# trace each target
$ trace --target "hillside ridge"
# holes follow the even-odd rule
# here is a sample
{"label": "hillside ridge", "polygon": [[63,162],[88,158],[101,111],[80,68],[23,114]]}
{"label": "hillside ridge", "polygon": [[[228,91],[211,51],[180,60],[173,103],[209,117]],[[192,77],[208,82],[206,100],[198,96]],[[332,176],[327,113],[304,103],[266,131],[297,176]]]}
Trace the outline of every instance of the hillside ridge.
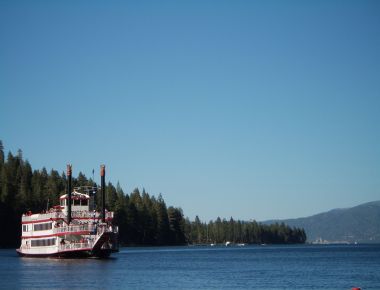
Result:
{"label": "hillside ridge", "polygon": [[265,224],[278,223],[284,223],[290,226],[304,228],[308,238],[308,242],[323,243],[380,243],[380,200],[368,202],[348,208],[336,208],[331,210],[306,217],[278,220],[270,220],[261,222]]}

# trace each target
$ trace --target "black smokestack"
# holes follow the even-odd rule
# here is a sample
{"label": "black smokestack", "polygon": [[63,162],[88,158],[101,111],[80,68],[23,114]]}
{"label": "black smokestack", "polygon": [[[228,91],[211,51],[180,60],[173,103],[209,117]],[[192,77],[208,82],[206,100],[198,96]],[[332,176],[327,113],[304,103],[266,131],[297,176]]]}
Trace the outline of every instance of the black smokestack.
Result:
{"label": "black smokestack", "polygon": [[72,169],[71,165],[68,164],[67,167],[67,180],[68,178],[67,185],[67,198],[68,206],[67,219],[67,223],[70,224],[71,220],[71,196],[72,188],[71,190],[72,184]]}
{"label": "black smokestack", "polygon": [[102,203],[102,221],[104,222],[106,221],[105,210],[105,165],[101,165],[100,173],[101,175],[101,185]]}

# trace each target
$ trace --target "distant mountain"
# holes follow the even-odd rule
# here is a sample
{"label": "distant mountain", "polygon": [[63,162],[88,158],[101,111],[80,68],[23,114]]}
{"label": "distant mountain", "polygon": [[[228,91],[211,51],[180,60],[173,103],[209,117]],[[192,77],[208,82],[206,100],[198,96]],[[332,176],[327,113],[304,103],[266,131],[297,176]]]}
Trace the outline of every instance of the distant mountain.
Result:
{"label": "distant mountain", "polygon": [[273,220],[262,222],[265,224],[269,224],[277,222],[281,223],[282,222],[292,227],[303,227],[307,235],[307,242],[313,242],[317,241],[322,242],[347,242],[352,243],[356,242],[361,243],[380,243],[380,200],[363,204],[350,208],[340,209],[336,209],[308,217],[294,219],[280,220]]}

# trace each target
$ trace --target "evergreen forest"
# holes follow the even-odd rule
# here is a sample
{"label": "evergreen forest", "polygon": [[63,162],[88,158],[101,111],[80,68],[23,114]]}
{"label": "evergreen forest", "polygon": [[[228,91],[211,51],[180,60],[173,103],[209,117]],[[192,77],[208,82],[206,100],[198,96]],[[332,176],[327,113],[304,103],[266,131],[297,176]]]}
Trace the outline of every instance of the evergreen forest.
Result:
{"label": "evergreen forest", "polygon": [[[122,245],[180,245],[189,244],[224,243],[228,241],[232,243],[281,244],[303,243],[307,240],[304,229],[292,228],[283,224],[264,225],[253,221],[246,221],[234,220],[231,216],[229,220],[218,218],[207,223],[203,222],[197,216],[193,222],[184,216],[182,209],[178,207],[167,206],[161,194],[157,197],[137,188],[130,193],[125,193],[118,183],[115,187],[110,181],[106,186],[106,209],[115,212],[114,223],[119,226],[119,240]],[[22,214],[28,211],[35,213],[43,211],[59,203],[59,196],[66,193],[66,175],[53,169],[48,172],[45,167],[39,170],[33,169],[30,163],[24,159],[20,149],[15,156],[9,151],[5,159],[3,143],[0,139],[0,226],[1,232],[0,247],[18,247],[20,243]],[[98,186],[92,179],[79,172],[78,176],[72,179],[73,186]],[[97,197],[97,204],[100,204],[100,193]]]}

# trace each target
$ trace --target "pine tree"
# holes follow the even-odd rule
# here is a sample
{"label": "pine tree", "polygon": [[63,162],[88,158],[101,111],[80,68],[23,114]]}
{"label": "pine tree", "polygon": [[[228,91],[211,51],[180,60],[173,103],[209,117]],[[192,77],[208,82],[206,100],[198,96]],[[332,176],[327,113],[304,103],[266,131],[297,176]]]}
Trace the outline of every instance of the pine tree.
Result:
{"label": "pine tree", "polygon": [[115,211],[114,216],[113,223],[119,227],[119,241],[122,243],[126,243],[128,238],[128,222],[127,207],[128,201],[121,188],[119,182],[116,189],[117,193],[117,198],[115,204]]}
{"label": "pine tree", "polygon": [[115,205],[117,198],[117,191],[116,189],[111,182],[109,182],[106,188],[106,207],[109,211],[113,211],[115,209]]}
{"label": "pine tree", "polygon": [[2,195],[1,200],[9,206],[12,207],[16,206],[15,205],[15,197],[17,194],[17,185],[16,178],[18,169],[18,165],[17,158],[14,157],[10,151],[8,154],[7,161],[4,165],[3,167],[2,178]]}
{"label": "pine tree", "polygon": [[0,142],[0,169],[1,167],[4,163],[4,147],[1,139]]}
{"label": "pine tree", "polygon": [[184,235],[185,227],[185,221],[183,217],[183,213],[181,209],[175,208],[171,206],[167,209],[168,214],[170,233],[170,243],[173,244],[183,244],[186,242],[185,233]]}
{"label": "pine tree", "polygon": [[79,172],[78,176],[75,180],[74,185],[73,183],[74,187],[85,186],[90,185],[88,180],[85,175],[81,172]]}
{"label": "pine tree", "polygon": [[166,205],[163,199],[161,194],[159,194],[156,205],[157,225],[157,236],[156,240],[158,245],[162,245],[166,244],[169,238],[169,231],[170,231]]}
{"label": "pine tree", "polygon": [[127,217],[127,230],[128,234],[127,238],[126,243],[131,244],[139,244],[140,242],[141,236],[139,232],[138,225],[138,212],[136,207],[134,203],[129,199],[129,201],[127,205],[127,211],[126,209]]}
{"label": "pine tree", "polygon": [[28,161],[26,161],[20,169],[21,174],[21,178],[19,184],[19,188],[17,197],[17,202],[19,205],[19,211],[24,212],[25,212],[32,209],[32,169]]}
{"label": "pine tree", "polygon": [[155,239],[157,235],[157,216],[155,213],[154,203],[157,201],[147,193],[143,187],[143,189],[141,197],[143,206],[141,211],[140,212],[140,221],[142,222],[143,232],[143,243],[146,244],[151,245],[155,244],[156,240]]}
{"label": "pine tree", "polygon": [[3,187],[3,183],[4,181],[3,176],[4,158],[4,149],[3,144],[1,139],[0,142],[0,203],[2,200],[3,192],[2,194]]}

